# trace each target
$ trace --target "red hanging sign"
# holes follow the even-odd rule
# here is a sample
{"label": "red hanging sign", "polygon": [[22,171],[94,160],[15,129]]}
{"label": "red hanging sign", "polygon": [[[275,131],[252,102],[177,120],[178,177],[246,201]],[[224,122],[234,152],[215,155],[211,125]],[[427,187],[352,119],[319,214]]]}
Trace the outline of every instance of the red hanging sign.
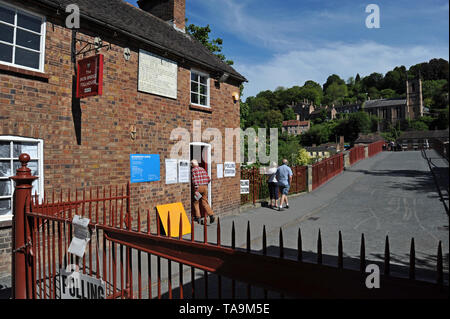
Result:
{"label": "red hanging sign", "polygon": [[102,95],[103,83],[103,60],[104,58],[102,54],[98,54],[98,55],[86,58],[78,61],[77,64],[77,90],[76,92],[77,98],[81,98],[98,95]]}

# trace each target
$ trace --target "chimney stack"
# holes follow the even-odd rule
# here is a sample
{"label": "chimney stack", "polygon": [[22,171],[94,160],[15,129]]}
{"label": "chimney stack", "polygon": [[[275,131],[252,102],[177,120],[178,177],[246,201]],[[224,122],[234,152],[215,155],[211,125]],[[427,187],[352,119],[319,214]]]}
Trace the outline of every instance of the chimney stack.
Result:
{"label": "chimney stack", "polygon": [[174,26],[174,28],[180,31],[185,32],[185,0],[138,0],[137,3],[139,8],[169,23]]}

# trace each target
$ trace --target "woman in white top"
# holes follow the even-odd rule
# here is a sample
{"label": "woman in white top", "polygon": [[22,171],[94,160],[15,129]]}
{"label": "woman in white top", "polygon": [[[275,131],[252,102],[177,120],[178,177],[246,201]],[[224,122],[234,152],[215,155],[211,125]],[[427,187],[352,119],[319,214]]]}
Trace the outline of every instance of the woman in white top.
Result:
{"label": "woman in white top", "polygon": [[266,174],[269,175],[268,181],[268,185],[270,196],[269,208],[276,208],[278,204],[279,190],[278,186],[278,182],[276,178],[277,168],[277,164],[273,161],[270,166],[266,171]]}

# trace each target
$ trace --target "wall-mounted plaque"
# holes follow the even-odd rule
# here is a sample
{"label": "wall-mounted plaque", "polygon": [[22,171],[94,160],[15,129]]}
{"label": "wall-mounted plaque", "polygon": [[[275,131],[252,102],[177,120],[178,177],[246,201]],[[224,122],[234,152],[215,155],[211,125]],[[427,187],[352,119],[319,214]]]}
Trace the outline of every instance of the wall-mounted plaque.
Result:
{"label": "wall-mounted plaque", "polygon": [[138,87],[139,91],[158,95],[176,99],[177,97],[177,63],[144,50],[139,50],[139,64]]}

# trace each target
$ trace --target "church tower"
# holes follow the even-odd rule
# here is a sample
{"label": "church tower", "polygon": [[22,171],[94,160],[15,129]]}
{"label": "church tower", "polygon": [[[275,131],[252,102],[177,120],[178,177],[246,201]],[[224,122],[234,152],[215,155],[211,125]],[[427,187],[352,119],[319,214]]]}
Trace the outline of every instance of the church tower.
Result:
{"label": "church tower", "polygon": [[422,82],[420,76],[416,79],[407,79],[406,84],[406,110],[405,114],[406,119],[412,119],[410,120],[416,119],[423,116],[423,105],[422,86]]}

